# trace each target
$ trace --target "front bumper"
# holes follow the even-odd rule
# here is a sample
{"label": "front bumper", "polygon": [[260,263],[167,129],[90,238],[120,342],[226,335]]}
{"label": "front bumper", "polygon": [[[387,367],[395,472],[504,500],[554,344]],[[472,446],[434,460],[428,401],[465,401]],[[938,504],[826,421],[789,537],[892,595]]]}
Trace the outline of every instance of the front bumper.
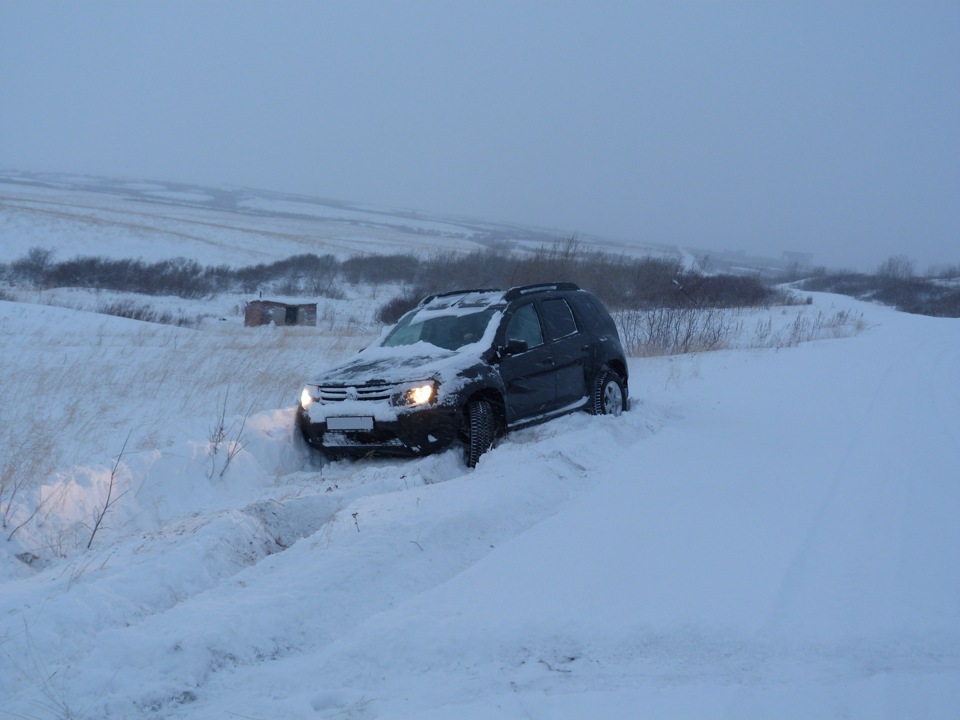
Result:
{"label": "front bumper", "polygon": [[396,419],[380,420],[374,417],[372,430],[329,430],[326,418],[316,423],[302,407],[298,408],[297,423],[304,438],[309,445],[332,456],[349,456],[354,457],[370,455],[407,456],[426,455],[444,450],[455,441],[460,431],[460,416],[453,407],[437,405],[399,414]]}

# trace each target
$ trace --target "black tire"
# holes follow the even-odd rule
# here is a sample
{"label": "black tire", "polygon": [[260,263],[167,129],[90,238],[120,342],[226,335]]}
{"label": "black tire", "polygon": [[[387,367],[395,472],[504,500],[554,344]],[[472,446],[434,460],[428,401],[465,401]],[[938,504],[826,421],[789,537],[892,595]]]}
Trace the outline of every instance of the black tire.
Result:
{"label": "black tire", "polygon": [[622,379],[615,371],[605,370],[599,373],[593,385],[591,402],[589,406],[591,413],[595,415],[609,415],[618,416],[626,410],[625,393]]}
{"label": "black tire", "polygon": [[481,455],[492,447],[495,434],[495,424],[493,411],[489,402],[485,400],[476,400],[470,402],[467,407],[468,440],[466,461],[468,467],[474,468],[477,464]]}

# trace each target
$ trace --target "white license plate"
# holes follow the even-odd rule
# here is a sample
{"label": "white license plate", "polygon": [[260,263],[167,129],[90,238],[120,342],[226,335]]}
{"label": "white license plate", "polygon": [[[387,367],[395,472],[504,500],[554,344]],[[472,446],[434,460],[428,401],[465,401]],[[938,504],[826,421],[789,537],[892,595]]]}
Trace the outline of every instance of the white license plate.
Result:
{"label": "white license plate", "polygon": [[374,424],[373,417],[365,416],[357,417],[328,417],[326,421],[328,430],[335,431],[347,431],[351,430],[360,431],[368,431],[373,430]]}

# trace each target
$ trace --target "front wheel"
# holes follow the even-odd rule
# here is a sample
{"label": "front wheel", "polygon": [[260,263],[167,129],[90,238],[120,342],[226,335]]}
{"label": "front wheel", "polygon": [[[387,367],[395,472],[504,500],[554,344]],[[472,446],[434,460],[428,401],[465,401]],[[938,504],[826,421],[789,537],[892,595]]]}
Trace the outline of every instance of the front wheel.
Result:
{"label": "front wheel", "polygon": [[597,415],[608,415],[619,416],[625,409],[625,394],[622,378],[615,372],[608,369],[599,373],[594,383],[592,393],[592,401],[590,407],[591,413]]}
{"label": "front wheel", "polygon": [[467,466],[471,468],[475,467],[483,453],[490,449],[494,441],[495,425],[493,411],[489,402],[485,400],[473,400],[467,406],[468,433],[467,456]]}

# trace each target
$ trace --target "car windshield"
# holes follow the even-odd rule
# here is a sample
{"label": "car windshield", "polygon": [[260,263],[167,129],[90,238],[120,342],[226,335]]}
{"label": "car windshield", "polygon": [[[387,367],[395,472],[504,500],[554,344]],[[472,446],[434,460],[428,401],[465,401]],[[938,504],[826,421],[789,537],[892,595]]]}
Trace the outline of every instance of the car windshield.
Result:
{"label": "car windshield", "polygon": [[452,312],[448,309],[440,310],[421,309],[410,312],[401,319],[383,341],[380,345],[387,347],[410,345],[423,341],[448,350],[457,350],[482,338],[492,318],[499,308],[488,306],[467,312]]}

